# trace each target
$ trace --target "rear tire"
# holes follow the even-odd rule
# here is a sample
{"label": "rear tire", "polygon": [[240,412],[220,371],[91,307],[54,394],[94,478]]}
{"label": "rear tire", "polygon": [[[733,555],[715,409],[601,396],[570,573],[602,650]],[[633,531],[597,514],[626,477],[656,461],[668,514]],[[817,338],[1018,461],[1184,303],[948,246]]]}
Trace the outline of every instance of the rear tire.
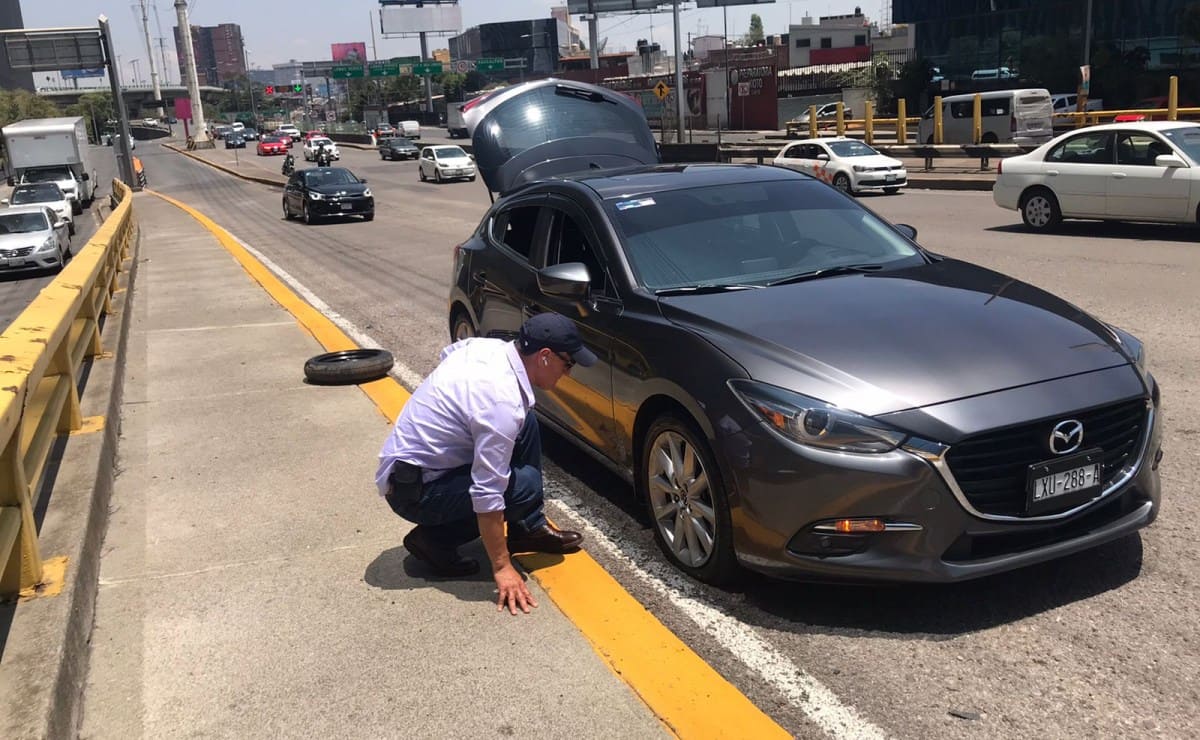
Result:
{"label": "rear tire", "polygon": [[419,166],[419,182],[425,182],[427,179],[424,172],[423,167]]}
{"label": "rear tire", "polygon": [[478,336],[477,331],[469,316],[464,309],[459,308],[454,315],[451,326],[451,339],[455,342]]}
{"label": "rear tire", "polygon": [[986,144],[998,144],[998,137],[994,133],[988,132],[983,135],[981,139],[981,143]]}
{"label": "rear tire", "polygon": [[286,198],[282,199],[282,208],[285,221],[290,221],[293,217],[291,212],[288,206]]}
{"label": "rear tire", "polygon": [[305,363],[304,370],[305,378],[309,383],[319,385],[350,385],[373,381],[386,377],[394,364],[392,354],[382,349],[356,349],[346,351],[327,353],[312,357]]}
{"label": "rear tire", "polygon": [[1033,230],[1045,232],[1053,229],[1061,222],[1062,216],[1060,207],[1054,194],[1046,188],[1033,188],[1024,194],[1020,202],[1020,210],[1023,221],[1027,227]]}

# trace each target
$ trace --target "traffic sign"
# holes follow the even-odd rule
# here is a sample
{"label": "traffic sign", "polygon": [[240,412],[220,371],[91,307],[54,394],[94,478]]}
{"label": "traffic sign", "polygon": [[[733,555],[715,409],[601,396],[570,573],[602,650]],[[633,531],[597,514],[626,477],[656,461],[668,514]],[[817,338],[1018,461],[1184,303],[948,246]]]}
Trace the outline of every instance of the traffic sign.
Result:
{"label": "traffic sign", "polygon": [[664,100],[670,93],[670,87],[660,80],[652,90],[660,101]]}
{"label": "traffic sign", "polygon": [[340,79],[361,78],[365,76],[363,65],[345,65],[343,66],[335,66],[331,67],[330,77],[334,79]]}
{"label": "traffic sign", "polygon": [[481,72],[485,72],[502,71],[505,67],[505,60],[501,58],[482,58],[475,61],[475,70]]}
{"label": "traffic sign", "polygon": [[271,95],[275,94],[275,89],[273,85],[268,85],[264,87],[264,94]]}
{"label": "traffic sign", "polygon": [[368,63],[368,73],[370,77],[385,77],[398,76],[400,73],[398,62],[386,61],[373,61]]}
{"label": "traffic sign", "polygon": [[416,63],[412,65],[412,73],[415,75],[434,75],[442,73],[443,67],[441,62],[423,62],[421,63]]}
{"label": "traffic sign", "polygon": [[303,84],[292,84],[292,93],[301,93],[304,91]]}

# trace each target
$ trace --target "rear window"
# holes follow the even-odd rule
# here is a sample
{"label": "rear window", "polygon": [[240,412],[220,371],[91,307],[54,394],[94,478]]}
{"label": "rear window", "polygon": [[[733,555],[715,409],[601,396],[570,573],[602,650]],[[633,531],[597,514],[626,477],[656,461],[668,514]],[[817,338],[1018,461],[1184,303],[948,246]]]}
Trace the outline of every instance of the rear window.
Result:
{"label": "rear window", "polygon": [[27,233],[47,230],[49,226],[44,213],[40,212],[32,213],[0,214],[0,234],[11,233]]}
{"label": "rear window", "polygon": [[45,202],[52,200],[63,200],[63,195],[58,186],[52,183],[44,183],[28,186],[20,186],[13,190],[10,202],[15,205]]}

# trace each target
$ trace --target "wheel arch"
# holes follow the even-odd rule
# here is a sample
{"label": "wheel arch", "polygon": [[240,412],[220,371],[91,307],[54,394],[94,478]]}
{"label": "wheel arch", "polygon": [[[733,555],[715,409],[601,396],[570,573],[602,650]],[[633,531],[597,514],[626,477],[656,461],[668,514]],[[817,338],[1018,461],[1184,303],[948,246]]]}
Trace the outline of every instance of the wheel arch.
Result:
{"label": "wheel arch", "polygon": [[[664,392],[659,392],[646,398],[639,406],[634,422],[632,438],[632,464],[635,494],[640,498],[646,493],[642,489],[639,474],[646,434],[655,420],[665,414],[673,414],[690,424],[709,446],[716,466],[723,482],[728,480],[721,458],[713,447],[714,431],[707,417],[698,406],[684,402],[677,397]],[[733,493],[726,484],[727,495]]]}

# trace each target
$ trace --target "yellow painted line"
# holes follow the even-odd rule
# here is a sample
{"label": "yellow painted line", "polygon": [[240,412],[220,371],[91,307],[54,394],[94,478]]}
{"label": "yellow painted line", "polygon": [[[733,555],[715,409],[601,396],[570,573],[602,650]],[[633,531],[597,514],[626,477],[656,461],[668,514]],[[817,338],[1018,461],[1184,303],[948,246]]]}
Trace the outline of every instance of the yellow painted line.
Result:
{"label": "yellow painted line", "polygon": [[[771,719],[640,604],[585,551],[564,556],[526,555],[519,558],[555,603],[576,626],[615,674],[624,681],[672,733],[686,740],[697,738],[788,738],[792,736]],[[209,230],[271,297],[295,316],[300,324],[330,352],[358,348],[334,323],[303,300],[236,242],[230,234],[200,212],[166,195],[146,190],[185,211]],[[389,422],[393,422],[411,394],[392,377],[359,385]]]}

